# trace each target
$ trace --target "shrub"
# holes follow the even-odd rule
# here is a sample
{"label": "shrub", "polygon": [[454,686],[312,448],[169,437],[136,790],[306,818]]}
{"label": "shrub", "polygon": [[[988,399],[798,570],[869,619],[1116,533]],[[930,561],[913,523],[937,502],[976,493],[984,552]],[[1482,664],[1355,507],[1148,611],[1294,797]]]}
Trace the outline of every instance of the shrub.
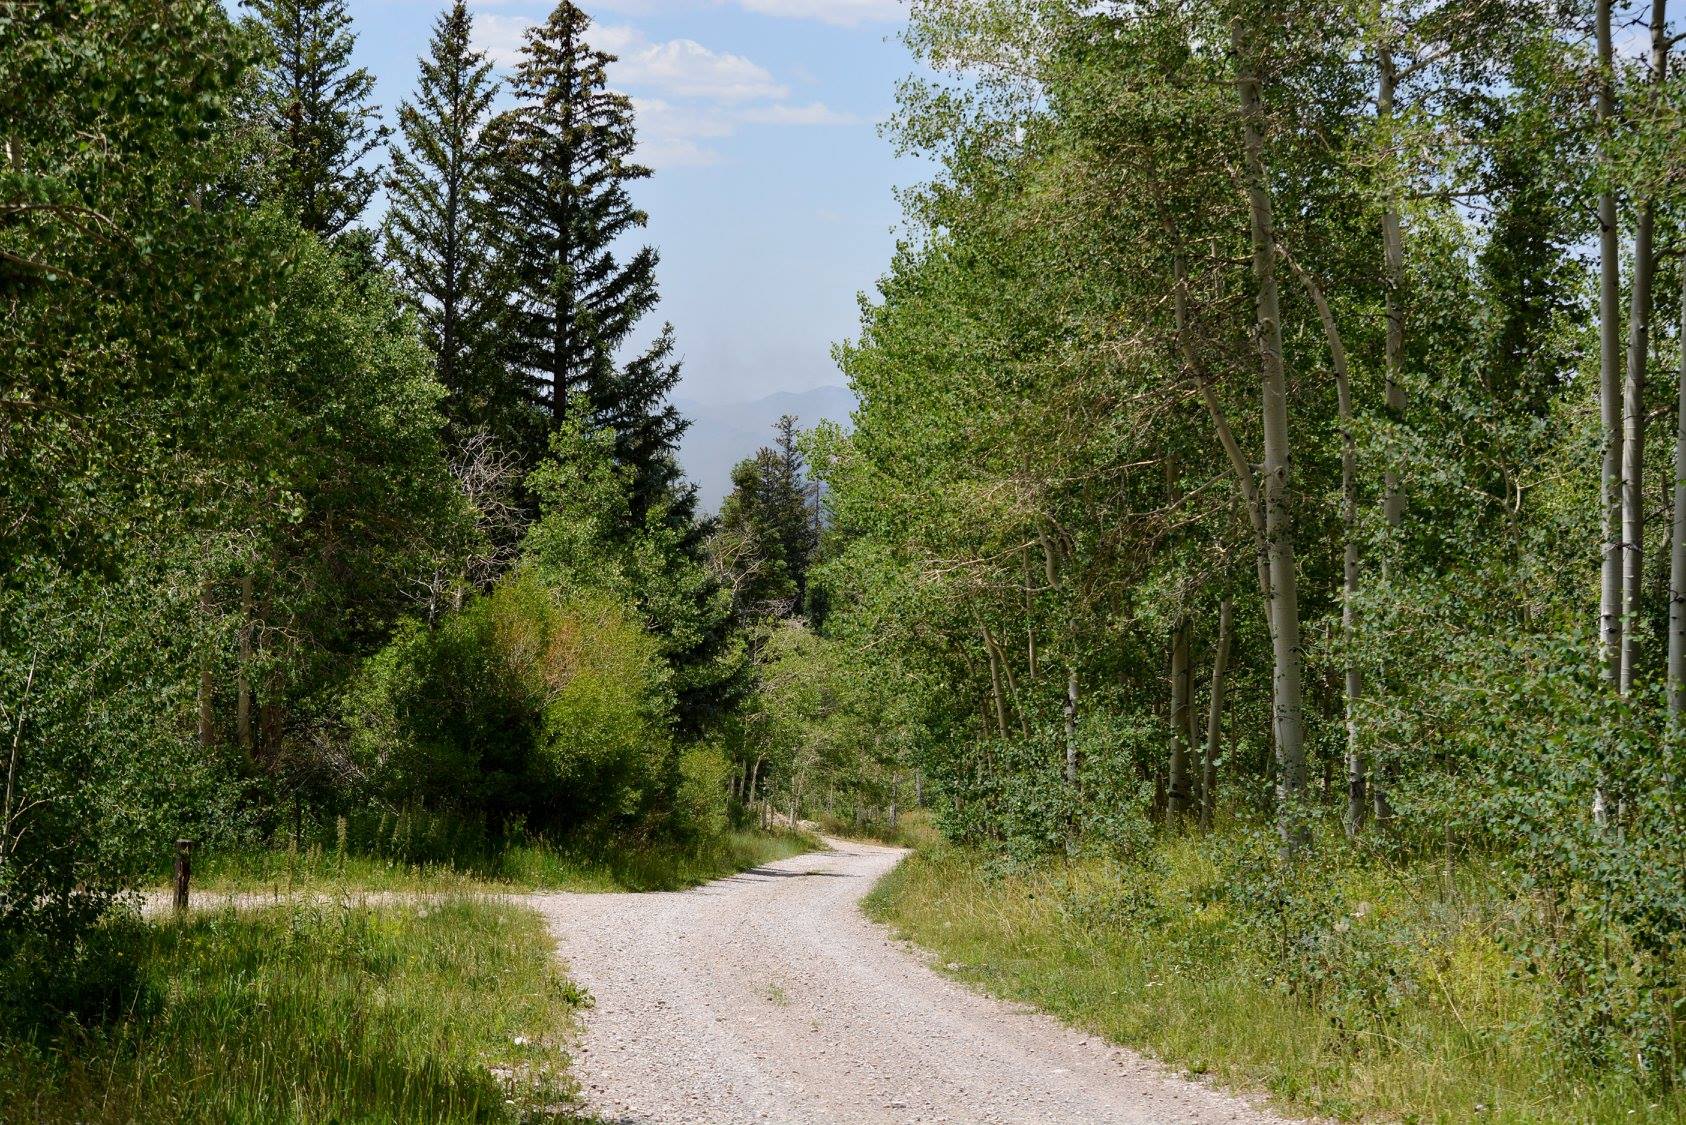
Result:
{"label": "shrub", "polygon": [[424,806],[487,814],[497,830],[520,818],[536,829],[636,818],[664,796],[668,755],[666,673],[655,643],[621,603],[601,593],[556,593],[529,571],[520,571],[431,630],[412,624],[367,664],[347,694],[345,708],[353,754],[377,794],[395,805],[419,800]]}

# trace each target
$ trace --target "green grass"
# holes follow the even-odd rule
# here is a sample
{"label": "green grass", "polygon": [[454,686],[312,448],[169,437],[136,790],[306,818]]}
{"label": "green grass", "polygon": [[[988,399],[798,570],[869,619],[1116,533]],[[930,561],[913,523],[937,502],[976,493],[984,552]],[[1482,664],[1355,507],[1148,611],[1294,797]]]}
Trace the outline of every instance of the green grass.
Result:
{"label": "green grass", "polygon": [[130,987],[120,1015],[81,1029],[75,1024],[0,1043],[0,1120],[11,1122],[524,1122],[576,1120],[565,1043],[576,1007],[589,1001],[562,976],[541,919],[528,909],[487,902],[451,901],[380,909],[305,906],[196,915],[182,922],[130,926],[116,935],[138,966],[138,988]]}
{"label": "green grass", "polygon": [[283,849],[222,852],[202,850],[194,856],[192,888],[211,893],[271,893],[281,897],[292,893],[566,891],[609,892],[681,889],[816,848],[819,843],[804,834],[735,831],[691,845],[670,842],[578,841],[559,846],[541,843],[515,845],[495,851],[474,850],[448,861],[410,862],[332,845],[314,844],[300,851]]}
{"label": "green grass", "polygon": [[919,849],[933,848],[942,842],[942,838],[934,826],[928,809],[918,808],[901,813],[894,828],[882,820],[871,820],[858,824],[846,818],[819,813],[813,815],[812,819],[825,834],[846,839],[853,839]]}
{"label": "green grass", "polygon": [[[1496,881],[1487,882],[1472,868],[1453,879],[1454,893],[1442,893],[1434,864],[1406,878],[1352,875],[1342,899],[1355,905],[1352,924],[1417,935],[1396,957],[1405,972],[1385,1014],[1342,1019],[1339,1003],[1298,998],[1270,980],[1269,951],[1240,927],[1226,904],[1200,892],[1218,877],[1210,850],[1196,837],[1161,845],[1162,862],[1151,876],[1104,860],[1060,862],[1000,877],[976,854],[943,847],[911,857],[869,895],[867,909],[981,989],[1047,1009],[1069,1022],[1237,1087],[1267,1090],[1285,1106],[1340,1118],[1431,1122],[1686,1122],[1686,1096],[1642,1091],[1623,1079],[1576,1077],[1560,1065],[1544,1026],[1551,998],[1544,983],[1519,975],[1496,936],[1510,901]],[[1156,884],[1144,899],[1140,883]]]}

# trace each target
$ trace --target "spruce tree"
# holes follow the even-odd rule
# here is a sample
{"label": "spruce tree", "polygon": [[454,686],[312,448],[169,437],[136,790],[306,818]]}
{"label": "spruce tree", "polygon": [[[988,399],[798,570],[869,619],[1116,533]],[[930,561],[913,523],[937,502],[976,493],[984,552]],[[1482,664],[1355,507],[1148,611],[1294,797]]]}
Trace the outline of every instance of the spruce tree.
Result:
{"label": "spruce tree", "polygon": [[503,444],[512,444],[524,407],[503,373],[497,333],[504,304],[489,239],[487,190],[492,162],[484,134],[497,86],[484,53],[470,49],[472,22],[465,0],[459,0],[437,19],[427,56],[421,59],[416,98],[399,103],[398,121],[403,143],[390,146],[389,208],[384,229],[387,260],[416,309],[436,360],[438,377],[449,393],[445,412],[460,436],[481,429]]}
{"label": "spruce tree", "polygon": [[366,69],[350,67],[355,38],[342,0],[250,0],[256,22],[273,47],[263,68],[257,102],[259,120],[274,134],[282,150],[282,166],[277,169],[278,193],[303,227],[325,238],[334,238],[363,214],[379,183],[379,170],[361,164],[390,134],[379,122],[379,109],[369,101],[375,81]]}
{"label": "spruce tree", "polygon": [[645,245],[623,262],[613,250],[617,242],[646,225],[647,215],[632,204],[627,185],[651,174],[632,160],[635,136],[631,99],[608,89],[605,68],[615,58],[588,45],[589,17],[575,5],[563,0],[545,24],[531,29],[512,86],[520,105],[497,118],[498,168],[494,192],[502,250],[512,289],[512,359],[533,401],[547,409],[553,430],[572,417],[615,430],[617,459],[633,471],[635,517],[665,501],[675,522],[690,521],[693,503],[689,489],[680,487],[673,452],[686,423],[665,399],[679,376],[670,329],[665,329],[645,351],[623,366],[616,363],[617,350],[657,301],[655,249]]}

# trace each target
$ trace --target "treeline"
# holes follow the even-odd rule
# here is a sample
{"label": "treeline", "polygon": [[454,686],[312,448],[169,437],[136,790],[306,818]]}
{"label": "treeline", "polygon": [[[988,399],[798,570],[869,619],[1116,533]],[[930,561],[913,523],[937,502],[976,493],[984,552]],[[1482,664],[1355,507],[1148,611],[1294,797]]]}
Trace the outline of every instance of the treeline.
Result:
{"label": "treeline", "polygon": [[1354,865],[1445,864],[1446,880],[1476,858],[1502,882],[1492,926],[1533,979],[1548,981],[1555,1057],[1665,1087],[1686,1079],[1681,701],[1686,631],[1686,333],[1681,332],[1684,85],[1664,4],[1449,2],[1355,5],[1210,0],[1122,5],[925,0],[906,38],[931,75],[906,82],[892,136],[940,170],[906,199],[912,229],[841,360],[861,403],[852,434],[823,428],[810,445],[833,524],[818,572],[830,659],[886,680],[947,835],[1016,860],[1102,851],[1148,863],[1156,834],[1268,825],[1254,845],[1213,842],[1230,875],[1212,893],[1271,936],[1272,978],[1363,994],[1378,1038],[1412,973],[1411,941],[1389,936],[1330,897],[1331,873]]}
{"label": "treeline", "polygon": [[672,331],[645,325],[658,299],[655,250],[635,243],[646,218],[629,193],[639,179],[632,102],[611,89],[585,13],[566,1],[531,31],[506,86],[472,44],[471,13],[461,1],[439,14],[416,84],[384,126],[371,75],[352,64],[354,33],[342,0],[256,0],[236,19],[215,1],[0,3],[0,538],[0,770],[0,938],[11,980],[44,979],[121,892],[161,869],[178,836],[214,848],[297,845],[364,825],[439,823],[438,840],[597,835],[687,841],[720,833],[732,817],[724,742],[752,678],[740,617],[674,453],[685,423],[667,399],[680,374]]}

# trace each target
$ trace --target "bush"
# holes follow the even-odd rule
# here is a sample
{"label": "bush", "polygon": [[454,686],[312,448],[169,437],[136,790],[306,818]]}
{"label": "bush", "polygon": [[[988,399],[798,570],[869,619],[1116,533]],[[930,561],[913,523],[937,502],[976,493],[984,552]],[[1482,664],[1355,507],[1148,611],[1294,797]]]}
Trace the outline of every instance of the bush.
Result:
{"label": "bush", "polygon": [[711,838],[724,834],[730,826],[726,784],[732,765],[722,752],[711,746],[700,746],[682,753],[678,763],[679,778],[672,809],[673,832],[682,839],[695,840]]}
{"label": "bush", "polygon": [[621,603],[603,594],[555,593],[529,571],[520,571],[431,630],[412,624],[368,663],[347,693],[345,710],[353,754],[377,795],[396,805],[419,800],[425,806],[487,815],[497,833],[518,818],[540,830],[636,819],[666,795],[668,754],[666,672],[655,643]]}

